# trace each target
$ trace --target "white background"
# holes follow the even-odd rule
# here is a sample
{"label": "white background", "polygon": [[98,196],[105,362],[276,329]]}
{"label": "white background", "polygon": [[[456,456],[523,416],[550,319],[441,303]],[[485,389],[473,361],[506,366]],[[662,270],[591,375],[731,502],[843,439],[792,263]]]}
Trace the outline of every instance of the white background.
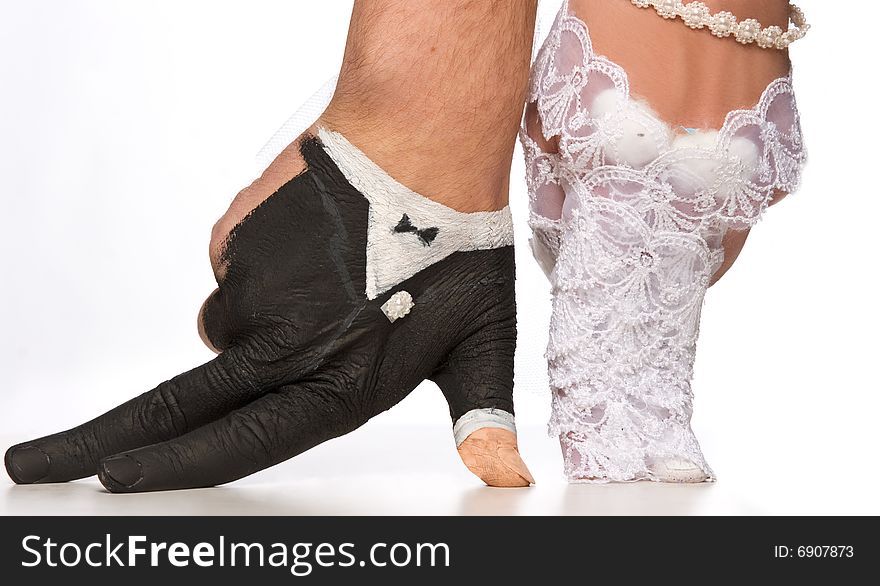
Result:
{"label": "white background", "polygon": [[[80,423],[175,374],[213,357],[196,335],[195,315],[214,283],[206,255],[210,229],[236,192],[259,172],[254,155],[289,115],[338,70],[351,2],[230,1],[142,2],[94,1],[4,2],[0,22],[0,260],[0,448]],[[556,445],[542,431],[549,412],[543,356],[549,312],[548,284],[527,251],[522,156],[515,156],[511,202],[517,226],[519,329],[516,399],[521,448],[539,483],[528,491],[483,489],[456,461],[445,402],[429,382],[401,404],[353,434],[267,472],[221,489],[123,497],[103,494],[94,480],[53,487],[16,487],[0,479],[0,512],[22,514],[62,512],[519,513],[878,513],[878,312],[878,141],[875,38],[857,33],[864,23],[880,21],[878,4],[861,1],[855,13],[831,2],[803,1],[813,31],[792,49],[796,86],[810,158],[801,191],[770,211],[754,231],[734,269],[707,295],[696,369],[694,427],[720,480],[715,486],[566,486]],[[544,34],[559,2],[546,1],[541,7]]]}

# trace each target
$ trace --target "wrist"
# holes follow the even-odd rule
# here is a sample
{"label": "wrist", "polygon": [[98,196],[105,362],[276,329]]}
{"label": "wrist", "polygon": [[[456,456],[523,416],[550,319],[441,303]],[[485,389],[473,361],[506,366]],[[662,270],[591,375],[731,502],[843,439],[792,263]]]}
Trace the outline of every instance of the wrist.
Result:
{"label": "wrist", "polygon": [[340,133],[393,178],[410,189],[432,200],[462,212],[497,211],[508,205],[510,167],[513,151],[513,141],[504,149],[480,145],[476,137],[457,136],[450,130],[456,126],[428,120],[416,120],[399,114],[379,112],[361,102],[356,103],[350,98],[334,99],[319,119],[317,125]]}

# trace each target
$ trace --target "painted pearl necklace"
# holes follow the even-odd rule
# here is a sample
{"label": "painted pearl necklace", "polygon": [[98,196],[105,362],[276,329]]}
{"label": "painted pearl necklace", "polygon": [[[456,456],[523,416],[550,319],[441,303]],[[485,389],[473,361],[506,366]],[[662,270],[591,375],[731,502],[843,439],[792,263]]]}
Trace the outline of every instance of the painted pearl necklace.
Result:
{"label": "painted pearl necklace", "polygon": [[805,18],[803,11],[794,4],[789,4],[790,10],[789,19],[791,24],[786,32],[776,25],[764,28],[756,19],[747,19],[738,22],[735,15],[727,11],[722,11],[712,15],[706,3],[699,1],[693,1],[686,4],[681,0],[631,0],[632,4],[641,8],[654,8],[658,15],[666,19],[681,18],[685,25],[693,29],[707,28],[712,34],[720,38],[732,36],[742,44],[756,43],[760,47],[765,48],[786,49],[791,43],[804,37],[810,27]]}

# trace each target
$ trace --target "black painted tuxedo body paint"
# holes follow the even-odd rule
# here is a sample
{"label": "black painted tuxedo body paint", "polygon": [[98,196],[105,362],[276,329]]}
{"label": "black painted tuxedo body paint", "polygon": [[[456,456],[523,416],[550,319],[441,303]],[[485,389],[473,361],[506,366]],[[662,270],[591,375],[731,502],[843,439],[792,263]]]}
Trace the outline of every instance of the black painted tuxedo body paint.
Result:
{"label": "black painted tuxedo body paint", "polygon": [[[512,414],[513,358],[515,346],[514,253],[512,245],[450,252],[452,236],[442,222],[413,223],[406,201],[401,202],[386,227],[377,205],[352,185],[316,137],[303,140],[301,151],[308,168],[263,202],[231,232],[225,252],[226,274],[203,310],[205,333],[221,353],[214,360],[176,377],[77,428],[10,448],[6,455],[6,469],[17,483],[68,481],[98,473],[102,483],[114,493],[212,486],[231,481],[285,460],[331,438],[350,432],[377,414],[395,405],[425,379],[435,380],[448,400],[453,421],[474,410],[498,410]],[[399,246],[424,248],[423,255],[446,246],[445,256],[397,282],[383,262],[405,262],[406,258],[381,258],[385,244],[373,244],[370,234]],[[410,312],[392,321],[382,306],[401,291],[412,297]]]}

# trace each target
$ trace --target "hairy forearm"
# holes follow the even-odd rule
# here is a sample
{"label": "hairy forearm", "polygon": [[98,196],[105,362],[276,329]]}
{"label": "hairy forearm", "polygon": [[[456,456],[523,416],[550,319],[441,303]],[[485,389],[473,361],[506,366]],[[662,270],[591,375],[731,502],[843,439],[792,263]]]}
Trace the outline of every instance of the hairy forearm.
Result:
{"label": "hairy forearm", "polygon": [[402,183],[464,211],[496,208],[506,203],[507,177],[526,88],[536,6],[536,0],[357,0],[354,7],[345,54],[335,95],[321,122],[341,130]]}

